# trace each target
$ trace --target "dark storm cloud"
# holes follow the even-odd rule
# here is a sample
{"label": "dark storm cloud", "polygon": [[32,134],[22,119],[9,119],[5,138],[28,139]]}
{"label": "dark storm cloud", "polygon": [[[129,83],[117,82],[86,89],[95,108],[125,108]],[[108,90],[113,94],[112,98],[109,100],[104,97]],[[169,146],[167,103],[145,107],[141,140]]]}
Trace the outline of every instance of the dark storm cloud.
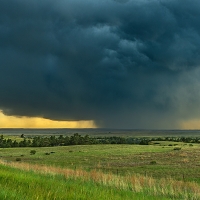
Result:
{"label": "dark storm cloud", "polygon": [[0,2],[0,107],[7,115],[28,116],[42,116],[46,118],[62,120],[82,120],[93,119],[104,127],[139,128],[170,128],[177,127],[178,120],[196,118],[200,117],[196,107],[200,105],[199,79],[200,71],[200,2],[196,0],[192,1],[186,0],[90,0],[83,1],[79,0],[60,0],[56,1],[48,0],[9,0]]}

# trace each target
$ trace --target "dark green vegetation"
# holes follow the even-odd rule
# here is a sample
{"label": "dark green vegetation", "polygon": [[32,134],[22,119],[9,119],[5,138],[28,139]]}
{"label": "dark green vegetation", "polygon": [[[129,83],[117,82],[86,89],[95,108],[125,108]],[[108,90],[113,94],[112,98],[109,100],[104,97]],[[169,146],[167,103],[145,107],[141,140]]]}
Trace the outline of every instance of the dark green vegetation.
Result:
{"label": "dark green vegetation", "polygon": [[14,137],[14,140],[11,135],[10,137],[5,139],[3,135],[0,136],[0,148],[21,147],[46,147],[59,146],[80,145],[105,144],[138,144],[142,145],[157,144],[161,144],[158,142],[163,141],[177,142],[192,143],[200,143],[200,137],[122,137],[118,136],[102,137],[92,137],[88,135],[83,136],[77,133],[74,134],[70,136],[62,136],[64,135],[56,136],[36,136],[30,137],[32,136],[25,137],[23,133],[19,138]]}

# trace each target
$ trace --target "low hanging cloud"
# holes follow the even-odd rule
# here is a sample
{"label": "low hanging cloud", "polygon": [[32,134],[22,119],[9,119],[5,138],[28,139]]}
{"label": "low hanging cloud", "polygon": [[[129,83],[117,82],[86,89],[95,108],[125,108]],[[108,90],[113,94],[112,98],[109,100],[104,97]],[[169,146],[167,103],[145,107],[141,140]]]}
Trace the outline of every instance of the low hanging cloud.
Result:
{"label": "low hanging cloud", "polygon": [[57,120],[94,120],[100,127],[131,128],[177,128],[180,120],[188,120],[200,118],[200,113],[197,109],[200,105],[200,16],[200,2],[196,0],[100,0],[88,0],[84,1],[78,0],[29,0],[9,0],[0,2],[0,108],[7,115],[34,117],[42,117]]}

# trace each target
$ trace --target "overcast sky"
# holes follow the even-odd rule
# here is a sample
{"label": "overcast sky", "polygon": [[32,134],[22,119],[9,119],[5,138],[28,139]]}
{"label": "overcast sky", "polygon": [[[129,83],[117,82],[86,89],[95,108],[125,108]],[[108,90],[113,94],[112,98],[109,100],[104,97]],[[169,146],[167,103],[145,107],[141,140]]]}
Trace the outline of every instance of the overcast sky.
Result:
{"label": "overcast sky", "polygon": [[180,121],[200,119],[200,0],[83,0],[1,0],[0,5],[0,109],[5,115],[35,117],[42,117],[55,120],[94,120],[98,127],[121,128],[179,128]]}

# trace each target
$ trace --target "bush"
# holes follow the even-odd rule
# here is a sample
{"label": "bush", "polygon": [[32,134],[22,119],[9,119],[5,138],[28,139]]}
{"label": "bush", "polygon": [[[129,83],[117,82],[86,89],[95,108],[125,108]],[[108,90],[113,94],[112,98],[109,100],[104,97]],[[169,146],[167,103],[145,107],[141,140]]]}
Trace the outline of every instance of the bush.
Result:
{"label": "bush", "polygon": [[153,165],[157,164],[157,162],[155,161],[150,161],[150,164]]}
{"label": "bush", "polygon": [[32,155],[34,155],[36,152],[36,150],[31,150],[30,153]]}
{"label": "bush", "polygon": [[16,158],[16,161],[21,161],[21,158]]}
{"label": "bush", "polygon": [[175,147],[174,150],[181,150],[181,147]]}

